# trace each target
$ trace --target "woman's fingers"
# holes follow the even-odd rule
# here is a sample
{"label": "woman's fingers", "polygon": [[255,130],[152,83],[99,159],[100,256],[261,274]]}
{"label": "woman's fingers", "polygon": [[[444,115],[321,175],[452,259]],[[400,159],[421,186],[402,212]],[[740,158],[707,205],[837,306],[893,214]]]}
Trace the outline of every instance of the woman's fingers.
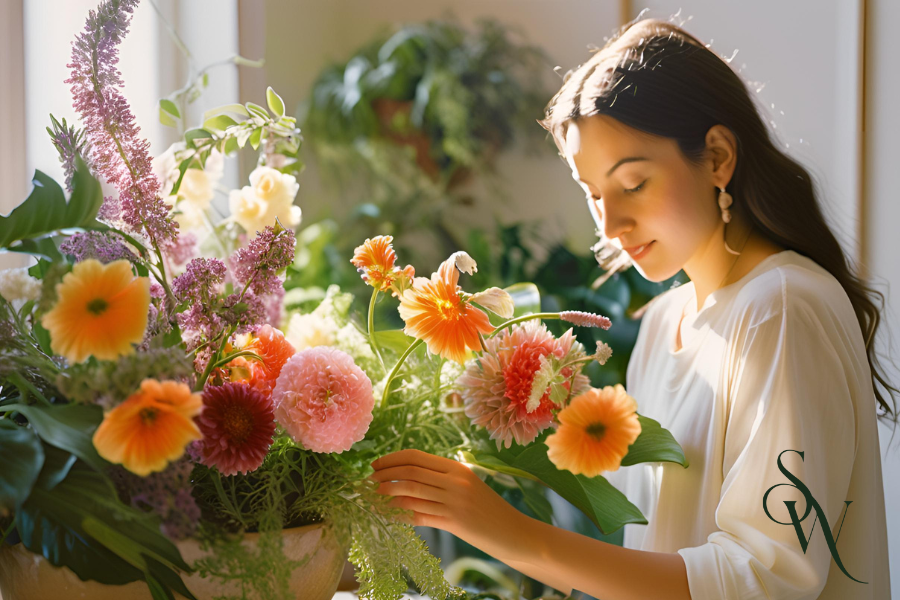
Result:
{"label": "woman's fingers", "polygon": [[419,514],[437,516],[445,516],[446,512],[446,507],[441,503],[405,496],[401,496],[391,499],[388,504],[394,507],[412,511]]}
{"label": "woman's fingers", "polygon": [[377,482],[400,481],[410,481],[422,483],[443,490],[442,479],[445,474],[421,467],[405,465],[383,468],[377,471],[368,477]]}
{"label": "woman's fingers", "polygon": [[448,473],[457,463],[454,461],[418,450],[412,449],[405,449],[383,456],[371,463],[371,466],[377,471],[382,469],[405,465],[418,466],[442,473]]}
{"label": "woman's fingers", "polygon": [[444,497],[444,490],[433,486],[413,481],[401,481],[399,482],[384,482],[380,484],[376,491],[380,494],[395,496],[404,496],[437,502],[443,501]]}

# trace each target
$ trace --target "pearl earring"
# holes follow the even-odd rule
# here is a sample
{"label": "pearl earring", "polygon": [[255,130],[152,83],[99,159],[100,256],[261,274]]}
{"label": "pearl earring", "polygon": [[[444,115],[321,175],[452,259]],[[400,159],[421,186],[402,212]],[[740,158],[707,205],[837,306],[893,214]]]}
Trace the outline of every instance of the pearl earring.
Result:
{"label": "pearl earring", "polygon": [[[727,209],[731,206],[733,199],[731,195],[725,191],[724,187],[717,186],[719,190],[718,205],[720,207],[722,219],[727,225],[731,220],[731,212]],[[723,230],[723,240],[726,250],[733,255],[738,255],[741,253],[730,248],[725,238],[724,229]]]}
{"label": "pearl earring", "polygon": [[732,204],[733,200],[731,195],[725,191],[724,187],[719,187],[718,204],[721,210],[722,219],[725,223],[729,223],[731,219],[731,214],[728,208]]}

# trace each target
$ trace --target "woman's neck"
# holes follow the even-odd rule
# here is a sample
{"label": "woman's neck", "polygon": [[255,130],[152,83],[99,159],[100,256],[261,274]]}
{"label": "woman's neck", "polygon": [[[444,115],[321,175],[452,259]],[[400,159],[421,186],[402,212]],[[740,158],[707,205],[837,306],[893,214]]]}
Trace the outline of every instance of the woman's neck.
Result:
{"label": "woman's neck", "polygon": [[745,222],[732,220],[728,227],[727,238],[729,247],[741,253],[735,256],[725,249],[720,226],[705,248],[694,257],[685,265],[684,270],[694,285],[698,311],[702,308],[708,296],[714,291],[737,281],[752,270],[765,258],[786,249],[762,236],[757,229],[749,230]]}

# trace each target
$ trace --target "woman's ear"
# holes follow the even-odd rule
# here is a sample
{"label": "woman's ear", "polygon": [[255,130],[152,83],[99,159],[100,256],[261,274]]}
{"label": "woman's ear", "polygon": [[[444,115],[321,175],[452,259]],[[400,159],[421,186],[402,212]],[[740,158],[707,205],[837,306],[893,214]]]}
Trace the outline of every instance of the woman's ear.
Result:
{"label": "woman's ear", "polygon": [[710,173],[713,179],[719,187],[725,187],[731,179],[736,167],[737,155],[737,145],[736,138],[731,130],[723,125],[717,124],[710,128],[706,135],[706,146],[709,159]]}

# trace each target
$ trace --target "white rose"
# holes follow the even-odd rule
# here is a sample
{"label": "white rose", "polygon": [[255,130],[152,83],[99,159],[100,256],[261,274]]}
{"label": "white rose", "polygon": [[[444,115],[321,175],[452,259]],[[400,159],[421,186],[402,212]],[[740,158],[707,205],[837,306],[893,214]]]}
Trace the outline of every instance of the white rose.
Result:
{"label": "white rose", "polygon": [[249,176],[251,186],[245,186],[240,190],[231,191],[229,199],[232,219],[242,226],[247,233],[251,235],[264,230],[267,225],[274,226],[277,217],[286,228],[296,228],[301,222],[301,208],[292,204],[299,190],[299,185],[294,176],[282,173],[269,167],[257,167]]}
{"label": "white rose", "polygon": [[162,185],[160,193],[170,208],[177,208],[178,212],[174,217],[180,225],[182,231],[205,229],[204,213],[209,207],[211,201],[214,197],[216,183],[222,178],[224,170],[224,156],[214,149],[208,158],[204,169],[190,168],[186,170],[176,197],[170,193],[180,174],[175,157],[175,153],[184,149],[185,144],[178,141],[153,161],[153,169]]}
{"label": "white rose", "polygon": [[161,197],[165,198],[169,196],[172,189],[179,176],[178,165],[175,159],[175,153],[185,148],[185,144],[183,141],[174,143],[164,152],[160,155],[152,159],[152,170],[159,181],[161,186],[160,193]]}
{"label": "white rose", "polygon": [[289,322],[285,337],[298,352],[305,349],[320,346],[333,346],[336,342],[339,328],[333,319],[312,313],[302,314],[297,313],[292,316]]}
{"label": "white rose", "polygon": [[17,268],[0,271],[0,295],[6,300],[11,303],[22,301],[37,300],[40,294],[41,288],[41,282],[27,274],[27,268]]}

